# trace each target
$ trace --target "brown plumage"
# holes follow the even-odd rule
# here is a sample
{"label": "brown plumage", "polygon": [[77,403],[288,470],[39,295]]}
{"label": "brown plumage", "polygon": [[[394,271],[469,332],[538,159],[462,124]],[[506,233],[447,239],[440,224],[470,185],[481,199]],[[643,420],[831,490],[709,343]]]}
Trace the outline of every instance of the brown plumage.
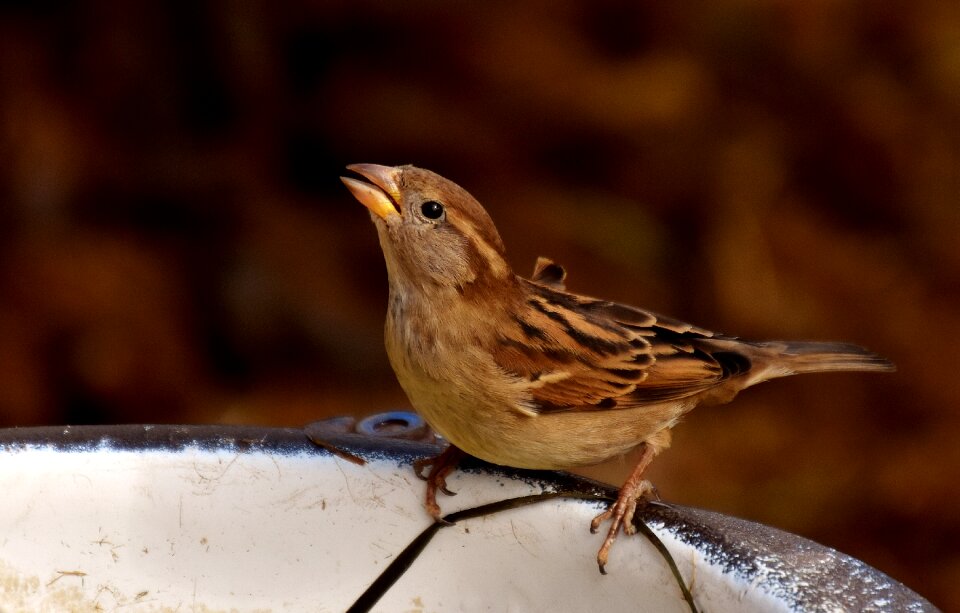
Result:
{"label": "brown plumage", "polygon": [[669,446],[670,430],[695,405],[727,402],[744,388],[769,379],[798,373],[836,370],[891,371],[890,362],[853,344],[802,342],[751,342],[721,335],[641,309],[566,292],[564,268],[540,257],[529,280],[513,274],[505,258],[505,249],[493,223],[481,205],[459,186],[429,171],[409,166],[394,168],[361,163],[348,167],[371,182],[342,178],[352,193],[370,209],[386,260],[390,290],[385,339],[391,363],[414,408],[452,447],[429,465],[427,509],[436,519],[441,515],[435,498],[458,450],[494,463],[523,468],[559,469],[598,463],[640,447],[641,458],[610,510],[594,519],[592,530],[608,518],[612,524],[598,556],[601,571],[621,525],[630,534],[637,500],[651,488],[641,477],[655,454]]}

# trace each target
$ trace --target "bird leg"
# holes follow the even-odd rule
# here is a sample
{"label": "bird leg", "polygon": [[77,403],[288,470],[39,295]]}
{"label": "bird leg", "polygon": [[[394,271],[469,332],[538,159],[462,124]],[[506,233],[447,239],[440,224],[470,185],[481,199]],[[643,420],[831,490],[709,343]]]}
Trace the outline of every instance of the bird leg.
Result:
{"label": "bird leg", "polygon": [[[427,487],[425,501],[425,507],[428,513],[437,521],[442,521],[440,508],[436,501],[436,493],[438,489],[449,497],[457,494],[446,487],[446,477],[466,454],[453,444],[449,444],[440,455],[430,458],[422,458],[414,461],[413,466],[416,475],[427,482]],[[424,469],[430,467],[429,473],[424,475]]]}
{"label": "bird leg", "polygon": [[645,498],[647,494],[654,491],[652,484],[643,479],[643,475],[656,453],[655,447],[644,443],[642,452],[633,470],[621,488],[616,501],[604,512],[596,516],[591,523],[591,532],[596,533],[603,522],[609,519],[613,522],[597,556],[598,565],[601,574],[606,574],[605,568],[610,550],[617,537],[622,525],[625,534],[631,535],[637,532],[633,521],[638,501]]}

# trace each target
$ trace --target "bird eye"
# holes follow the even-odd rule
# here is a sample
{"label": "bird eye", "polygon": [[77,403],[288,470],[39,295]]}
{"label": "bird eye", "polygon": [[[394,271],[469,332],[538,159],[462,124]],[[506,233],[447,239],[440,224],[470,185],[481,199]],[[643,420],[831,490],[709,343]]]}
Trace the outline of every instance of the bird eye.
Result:
{"label": "bird eye", "polygon": [[421,211],[425,218],[433,220],[439,219],[443,215],[444,211],[443,205],[434,201],[426,201],[421,206]]}

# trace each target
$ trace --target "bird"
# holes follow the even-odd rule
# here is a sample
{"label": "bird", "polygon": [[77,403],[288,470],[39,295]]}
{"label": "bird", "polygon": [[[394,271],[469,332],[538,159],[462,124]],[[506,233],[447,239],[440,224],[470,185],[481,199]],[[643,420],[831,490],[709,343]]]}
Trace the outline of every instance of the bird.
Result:
{"label": "bird", "polygon": [[351,164],[345,168],[362,178],[340,177],[353,196],[369,210],[386,263],[389,291],[384,335],[386,351],[395,375],[415,411],[450,444],[439,456],[415,462],[416,473],[427,481],[425,508],[435,520],[442,521],[436,491],[447,493],[446,478],[465,453],[494,464],[517,468],[561,470],[593,465],[636,450],[638,459],[611,506],[592,520],[590,530],[596,533],[606,520],[611,523],[596,558],[599,569],[605,575],[610,550],[621,531],[634,534],[634,513],[655,491],[644,475],[653,458],[670,445],[671,429],[695,406],[727,403],[743,389],[767,380],[802,373],[833,371],[893,371],[893,363],[859,346],[847,343],[774,341],[756,342],[723,335],[633,306],[567,292],[565,268],[547,258],[539,258],[529,279],[514,273],[507,260],[505,246],[488,212],[466,189],[431,171],[410,165]]}

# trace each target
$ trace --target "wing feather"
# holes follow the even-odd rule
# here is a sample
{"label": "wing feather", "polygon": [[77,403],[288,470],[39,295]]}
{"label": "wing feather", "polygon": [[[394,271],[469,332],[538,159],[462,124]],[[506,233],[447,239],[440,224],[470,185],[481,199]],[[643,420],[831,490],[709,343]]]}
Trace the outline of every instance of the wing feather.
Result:
{"label": "wing feather", "polygon": [[642,406],[687,398],[717,387],[736,372],[698,345],[714,337],[713,333],[673,319],[621,304],[573,295],[548,284],[520,280],[529,288],[527,305],[513,319],[513,324],[500,331],[500,342],[493,354],[498,367],[527,381],[538,412],[581,410],[607,410]]}

